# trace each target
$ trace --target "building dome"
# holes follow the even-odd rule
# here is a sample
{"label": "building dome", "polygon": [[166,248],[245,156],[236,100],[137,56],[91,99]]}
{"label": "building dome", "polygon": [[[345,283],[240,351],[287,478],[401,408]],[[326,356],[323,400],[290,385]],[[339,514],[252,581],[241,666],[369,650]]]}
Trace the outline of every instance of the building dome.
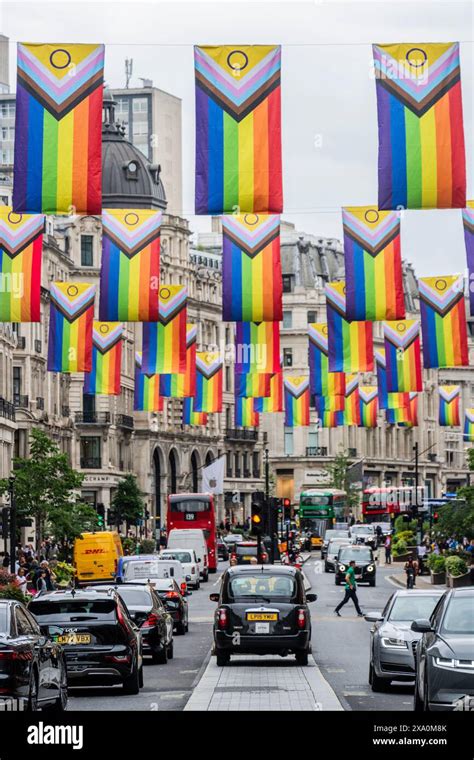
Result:
{"label": "building dome", "polygon": [[103,100],[102,149],[102,208],[148,208],[166,210],[167,202],[164,186],[160,178],[161,166],[152,163],[130,141],[125,138],[125,130],[123,126],[116,122],[115,113],[116,104],[109,90],[105,87]]}

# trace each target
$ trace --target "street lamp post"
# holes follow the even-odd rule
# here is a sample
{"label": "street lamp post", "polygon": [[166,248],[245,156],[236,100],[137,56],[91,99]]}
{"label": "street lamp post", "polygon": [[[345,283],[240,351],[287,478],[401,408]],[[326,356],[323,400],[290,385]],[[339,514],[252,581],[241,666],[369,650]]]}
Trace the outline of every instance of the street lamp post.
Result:
{"label": "street lamp post", "polygon": [[419,476],[419,445],[416,441],[413,447],[414,452],[415,474],[415,511],[417,518],[418,544],[421,544],[423,536],[423,515],[419,511],[419,500],[418,496]]}
{"label": "street lamp post", "polygon": [[275,535],[274,516],[270,500],[269,464],[269,452],[268,448],[265,448],[264,453],[265,479],[265,504],[267,519],[268,532],[271,540],[270,543],[270,563],[274,564],[275,555],[274,548]]}

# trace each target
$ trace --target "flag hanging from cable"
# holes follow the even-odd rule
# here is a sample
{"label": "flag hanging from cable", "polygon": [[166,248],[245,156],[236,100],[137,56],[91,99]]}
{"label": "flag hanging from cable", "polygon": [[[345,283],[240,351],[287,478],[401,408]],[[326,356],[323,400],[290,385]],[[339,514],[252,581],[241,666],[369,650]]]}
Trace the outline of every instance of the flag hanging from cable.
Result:
{"label": "flag hanging from cable", "polygon": [[420,345],[420,322],[416,320],[400,320],[383,323],[384,345],[385,350],[387,391],[396,392],[423,391]]}
{"label": "flag hanging from cable", "polygon": [[309,378],[306,376],[293,376],[285,375],[284,380],[285,416],[285,427],[309,426],[310,422],[310,399]]}
{"label": "flag hanging from cable", "polygon": [[474,200],[472,201],[467,201],[466,207],[463,211],[463,223],[466,252],[468,275],[468,287],[470,307],[470,312],[471,316],[474,316]]}
{"label": "flag hanging from cable", "polygon": [[236,395],[235,398],[234,414],[236,427],[257,427],[259,424],[259,414],[255,409],[255,398],[248,398],[240,397]]}
{"label": "flag hanging from cable", "polygon": [[467,408],[465,410],[463,439],[467,442],[474,442],[474,408]]}
{"label": "flag hanging from cable", "polygon": [[346,285],[344,281],[326,283],[325,287],[328,333],[328,367],[330,372],[338,372],[353,373],[361,371],[372,372],[374,368],[373,347],[373,327],[371,321],[351,321],[346,318]]}
{"label": "flag hanging from cable", "polygon": [[186,287],[179,285],[163,285],[159,291],[159,322],[143,322],[142,359],[142,371],[148,374],[186,374],[187,292]]}
{"label": "flag hanging from cable", "polygon": [[235,352],[235,373],[241,373],[272,374],[279,371],[281,367],[280,350],[280,327],[279,322],[237,322],[236,327]]}
{"label": "flag hanging from cable", "polygon": [[377,426],[378,400],[378,391],[377,386],[359,386],[360,418],[359,426],[362,427],[373,428]]}
{"label": "flag hanging from cable", "polygon": [[359,426],[360,422],[360,410],[359,387],[359,377],[356,373],[351,375],[346,375],[345,405],[344,410],[344,425],[349,426]]}
{"label": "flag hanging from cable", "polygon": [[204,352],[196,352],[196,394],[193,406],[194,411],[212,413],[222,411],[222,384],[223,364],[221,356],[218,352]]}
{"label": "flag hanging from cable", "polygon": [[47,370],[57,372],[90,372],[92,368],[92,337],[94,310],[95,286],[89,283],[53,282],[50,286],[50,313]]}
{"label": "flag hanging from cable", "polygon": [[438,420],[440,426],[450,426],[455,427],[460,426],[460,415],[461,387],[458,385],[443,385],[438,387],[439,401],[439,409]]}
{"label": "flag hanging from cable", "polygon": [[121,388],[121,370],[123,327],[122,323],[94,321],[92,336],[92,370],[84,375],[84,394],[97,395],[119,395]]}
{"label": "flag hanging from cable", "polygon": [[423,342],[423,360],[425,368],[460,366],[468,366],[469,362],[467,335],[467,327],[464,294],[464,283],[462,275],[450,275],[446,276],[419,278],[418,282],[420,299],[421,323]]}
{"label": "flag hanging from cable", "polygon": [[270,394],[266,397],[254,398],[255,403],[254,406],[256,412],[263,413],[274,413],[283,411],[283,374],[280,370],[280,372],[273,374],[270,381]]}
{"label": "flag hanging from cable", "polygon": [[183,374],[164,374],[160,375],[160,393],[163,397],[182,398],[195,396],[196,390],[196,359],[197,337],[197,324],[188,323],[186,327],[186,372]]}
{"label": "flag hanging from cable", "polygon": [[319,396],[343,396],[345,391],[345,374],[342,372],[329,372],[328,359],[328,328],[327,323],[311,323],[308,325],[309,349],[310,389],[312,394]]}
{"label": "flag hanging from cable", "polygon": [[190,397],[185,397],[183,400],[183,406],[182,421],[184,425],[203,426],[208,424],[208,414],[204,412],[196,412],[194,409],[194,399]]}
{"label": "flag hanging from cable", "polygon": [[34,215],[15,213],[10,206],[0,207],[0,322],[40,322],[40,303],[42,248],[45,219],[44,215]]}
{"label": "flag hanging from cable", "polygon": [[145,374],[142,370],[142,352],[135,352],[135,374],[134,397],[134,411],[138,411],[159,412],[163,410],[163,399],[160,394],[159,374]]}

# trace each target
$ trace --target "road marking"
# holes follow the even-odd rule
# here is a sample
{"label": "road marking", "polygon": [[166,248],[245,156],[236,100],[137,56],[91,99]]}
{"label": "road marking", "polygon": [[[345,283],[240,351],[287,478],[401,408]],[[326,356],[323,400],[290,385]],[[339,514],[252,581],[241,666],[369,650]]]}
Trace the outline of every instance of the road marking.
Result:
{"label": "road marking", "polygon": [[198,669],[195,669],[191,670],[184,670],[178,672],[181,674],[189,674],[196,673],[200,670]]}
{"label": "road marking", "polygon": [[354,691],[350,692],[343,692],[343,696],[348,697],[352,697],[354,696],[359,697],[363,697],[370,696],[374,699],[373,695],[369,694],[368,692],[362,691]]}
{"label": "road marking", "polygon": [[214,584],[213,582],[213,586],[217,586],[220,582],[223,574],[222,572],[221,574],[218,578]]}
{"label": "road marking", "polygon": [[326,668],[326,671],[329,673],[344,673],[346,672],[345,669],[339,668]]}

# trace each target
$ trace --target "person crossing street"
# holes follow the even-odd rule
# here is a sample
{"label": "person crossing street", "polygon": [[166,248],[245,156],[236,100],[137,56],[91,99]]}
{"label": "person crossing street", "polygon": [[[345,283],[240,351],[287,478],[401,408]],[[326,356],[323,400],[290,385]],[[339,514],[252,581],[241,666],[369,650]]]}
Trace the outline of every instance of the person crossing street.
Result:
{"label": "person crossing street", "polygon": [[356,591],[357,587],[354,568],[355,566],[355,560],[351,560],[345,578],[345,594],[344,598],[336,608],[334,611],[336,615],[340,616],[340,609],[351,599],[353,602],[359,617],[363,616],[363,612],[360,608]]}

